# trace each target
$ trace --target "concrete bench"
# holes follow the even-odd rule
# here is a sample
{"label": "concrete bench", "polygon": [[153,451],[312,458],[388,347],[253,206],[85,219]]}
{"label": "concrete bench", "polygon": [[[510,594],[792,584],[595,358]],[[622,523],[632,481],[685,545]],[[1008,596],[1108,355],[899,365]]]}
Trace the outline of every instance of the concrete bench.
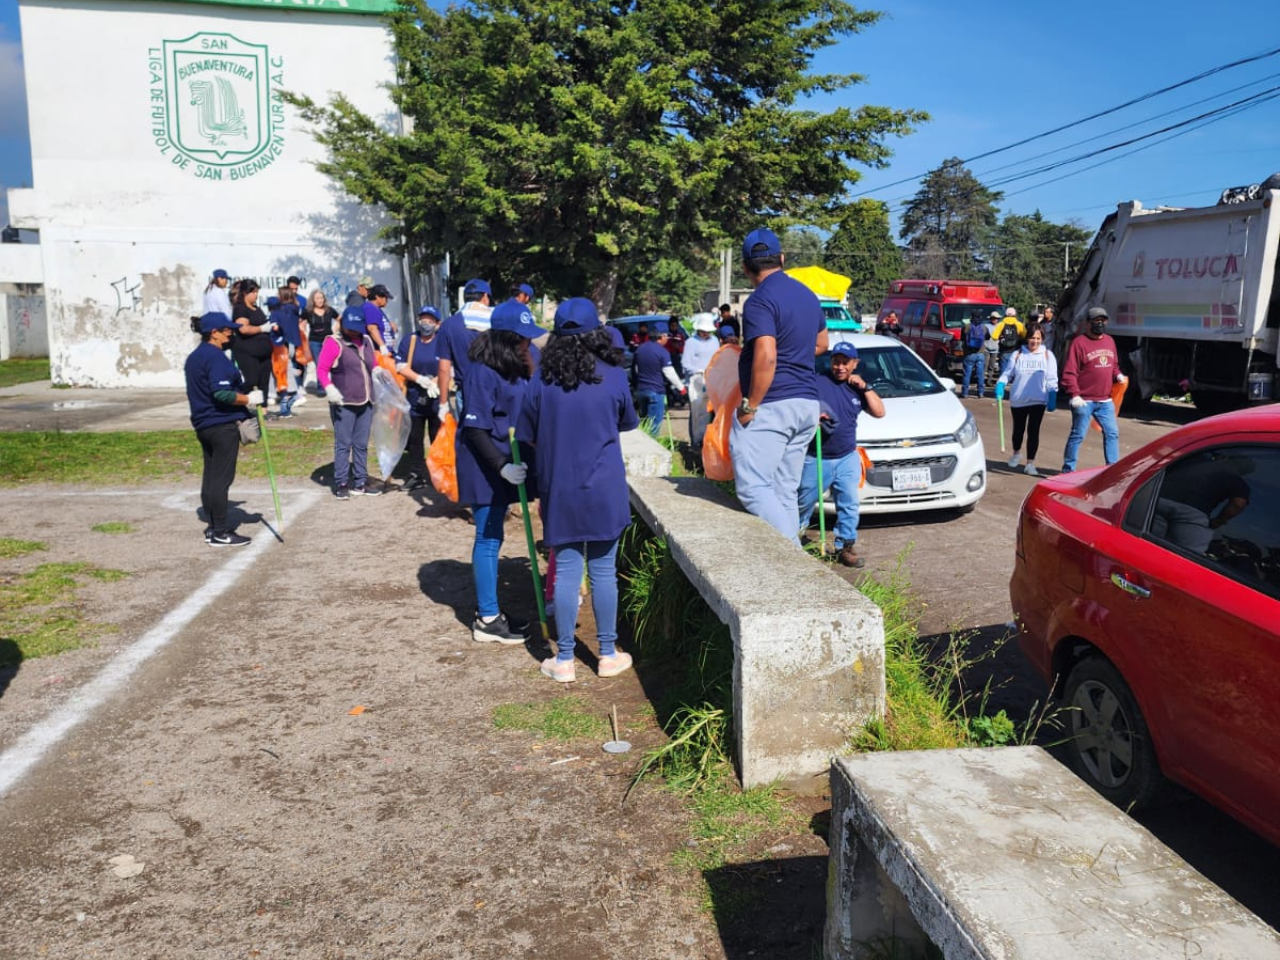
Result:
{"label": "concrete bench", "polygon": [[868,946],[890,938],[906,945],[929,938],[948,960],[987,958],[998,960],[1138,960],[1195,957],[1201,960],[1269,960],[1280,957],[1280,936],[1194,870],[1146,830],[1101,797],[1038,747],[866,754],[837,760],[831,768],[832,804],[831,847],[825,944],[827,960],[856,960],[874,955]]}
{"label": "concrete bench", "polygon": [[676,562],[713,611],[729,627],[734,645],[733,708],[741,781],[746,788],[781,780],[798,789],[822,789],[832,756],[842,751],[850,734],[884,711],[884,631],[881,611],[841,577],[793,545],[709,481],[698,478],[630,477],[632,508],[654,533],[665,538]]}

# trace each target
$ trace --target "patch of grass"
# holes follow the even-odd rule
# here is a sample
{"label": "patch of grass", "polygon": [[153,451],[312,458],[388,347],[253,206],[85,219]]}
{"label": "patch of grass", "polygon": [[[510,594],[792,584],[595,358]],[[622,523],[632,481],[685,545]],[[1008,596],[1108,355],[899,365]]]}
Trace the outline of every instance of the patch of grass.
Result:
{"label": "patch of grass", "polygon": [[[138,433],[0,432],[0,485],[28,482],[78,483],[125,483],[199,476],[202,471],[202,452],[193,431],[159,431]],[[333,437],[330,432],[269,428],[273,463],[278,476],[305,476],[332,462]],[[237,480],[266,478],[267,472],[262,443],[240,448],[237,470]]]}
{"label": "patch of grass", "polygon": [[33,552],[47,550],[47,544],[39,541],[12,539],[14,538],[0,538],[0,559],[6,559],[20,557]]}
{"label": "patch of grass", "polygon": [[93,532],[97,532],[111,534],[125,534],[133,532],[134,528],[129,522],[113,521],[94,525],[91,529]]}
{"label": "patch of grass", "polygon": [[0,666],[75,649],[109,628],[82,620],[75,606],[75,592],[82,576],[109,582],[117,581],[128,575],[123,571],[99,568],[86,563],[45,563],[14,579],[0,584]]}
{"label": "patch of grass", "polygon": [[12,386],[23,383],[40,381],[50,379],[50,362],[48,358],[14,358],[0,362],[0,388]]}
{"label": "patch of grass", "polygon": [[609,723],[605,718],[592,712],[592,708],[577,696],[565,695],[540,703],[517,703],[500,705],[494,709],[492,717],[494,726],[501,730],[520,730],[536,732],[550,739],[565,741],[577,739],[608,739],[610,732]]}

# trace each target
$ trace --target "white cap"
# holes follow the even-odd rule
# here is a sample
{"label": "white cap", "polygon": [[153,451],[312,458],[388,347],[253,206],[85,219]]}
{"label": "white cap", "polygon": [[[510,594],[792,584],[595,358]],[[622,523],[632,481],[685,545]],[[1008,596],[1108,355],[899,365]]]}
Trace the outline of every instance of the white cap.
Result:
{"label": "white cap", "polygon": [[1013,307],[1007,307],[1005,311],[1005,316],[1012,317],[1016,316],[1016,309]]}
{"label": "white cap", "polygon": [[708,312],[695,314],[692,318],[692,325],[695,332],[701,331],[705,332],[714,333],[717,329],[717,318],[715,314]]}

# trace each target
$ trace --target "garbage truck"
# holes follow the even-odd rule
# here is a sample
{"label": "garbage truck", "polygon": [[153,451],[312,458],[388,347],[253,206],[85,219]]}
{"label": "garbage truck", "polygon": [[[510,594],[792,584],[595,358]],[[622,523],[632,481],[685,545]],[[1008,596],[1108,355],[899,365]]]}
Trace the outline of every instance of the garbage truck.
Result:
{"label": "garbage truck", "polygon": [[1280,328],[1280,284],[1277,277],[1277,250],[1280,245],[1280,177],[1279,173],[1256,185],[1225,190],[1215,207],[1146,209],[1137,201],[1123,203],[1106,218],[1056,308],[1068,336],[1058,338],[1057,350],[1064,351],[1069,338],[1082,333],[1088,309],[1101,306],[1109,313],[1108,333],[1115,339],[1123,371],[1131,376],[1125,402],[1147,400],[1156,393],[1181,396],[1189,393],[1199,411],[1213,413],[1275,399]]}

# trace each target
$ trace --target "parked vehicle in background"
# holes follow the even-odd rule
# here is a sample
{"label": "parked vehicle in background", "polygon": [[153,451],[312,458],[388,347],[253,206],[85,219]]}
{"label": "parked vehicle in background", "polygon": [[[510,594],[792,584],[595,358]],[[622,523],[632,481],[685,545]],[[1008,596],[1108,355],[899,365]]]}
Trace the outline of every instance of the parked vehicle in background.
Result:
{"label": "parked vehicle in background", "polygon": [[1118,806],[1139,808],[1154,798],[1164,775],[1190,789],[1276,843],[1280,843],[1280,535],[1280,408],[1269,406],[1217,416],[1182,427],[1109,466],[1040,480],[1024,501],[1017,529],[1015,570],[1009,587],[1022,651],[1067,707],[1068,750],[1079,775]]}
{"label": "parked vehicle in background", "polygon": [[831,336],[839,334],[862,332],[863,328],[861,321],[853,316],[850,312],[840,301],[820,299],[828,330]]}
{"label": "parked vehicle in background", "polygon": [[[1277,282],[1277,252],[1280,236],[1280,174],[1261,184],[1225,191],[1218,206],[1186,209],[1164,207],[1148,210],[1136,201],[1120,204],[1104,221],[1073,281],[1057,305],[1057,316],[1070,333],[1080,325],[1090,307],[1103,306],[1109,313],[1108,333],[1116,340],[1123,371],[1131,377],[1126,404],[1159,393],[1181,395],[1189,391],[1198,409],[1206,413],[1222,412],[1253,402],[1267,402],[1275,397],[1280,326],[1280,286]],[[1061,355],[1067,337],[1060,337],[1057,348]]]}
{"label": "parked vehicle in background", "polygon": [[836,273],[819,266],[787,268],[786,273],[813,291],[820,301],[829,333],[839,334],[860,332],[863,328],[862,322],[849,311],[846,304],[851,278]]}
{"label": "parked vehicle in background", "polygon": [[996,285],[980,281],[900,279],[892,281],[877,318],[881,320],[891,311],[896,312],[903,328],[901,339],[917,353],[940,376],[949,377],[961,371],[963,363],[962,326],[965,319],[976,318],[984,321],[992,310],[1005,310]]}
{"label": "parked vehicle in background", "polygon": [[[635,348],[641,342],[640,337],[650,335],[662,326],[670,332],[668,347],[677,375],[683,377],[682,357],[684,344],[688,336],[683,320],[677,315],[671,314],[634,315],[607,320],[606,324],[618,328],[624,343],[624,356],[623,365],[630,377]],[[667,385],[668,407],[674,408],[688,404],[685,400]]]}
{"label": "parked vehicle in background", "polygon": [[[857,347],[860,362],[856,372],[881,396],[886,412],[884,418],[861,417],[857,425],[858,445],[870,461],[865,470],[865,482],[860,491],[860,513],[865,515],[937,509],[971,509],[986,491],[986,465],[984,447],[973,416],[956,397],[954,381],[940,380],[919,357],[895,338],[868,334],[853,334],[842,338]],[[818,358],[819,371],[830,362],[830,353]]]}

